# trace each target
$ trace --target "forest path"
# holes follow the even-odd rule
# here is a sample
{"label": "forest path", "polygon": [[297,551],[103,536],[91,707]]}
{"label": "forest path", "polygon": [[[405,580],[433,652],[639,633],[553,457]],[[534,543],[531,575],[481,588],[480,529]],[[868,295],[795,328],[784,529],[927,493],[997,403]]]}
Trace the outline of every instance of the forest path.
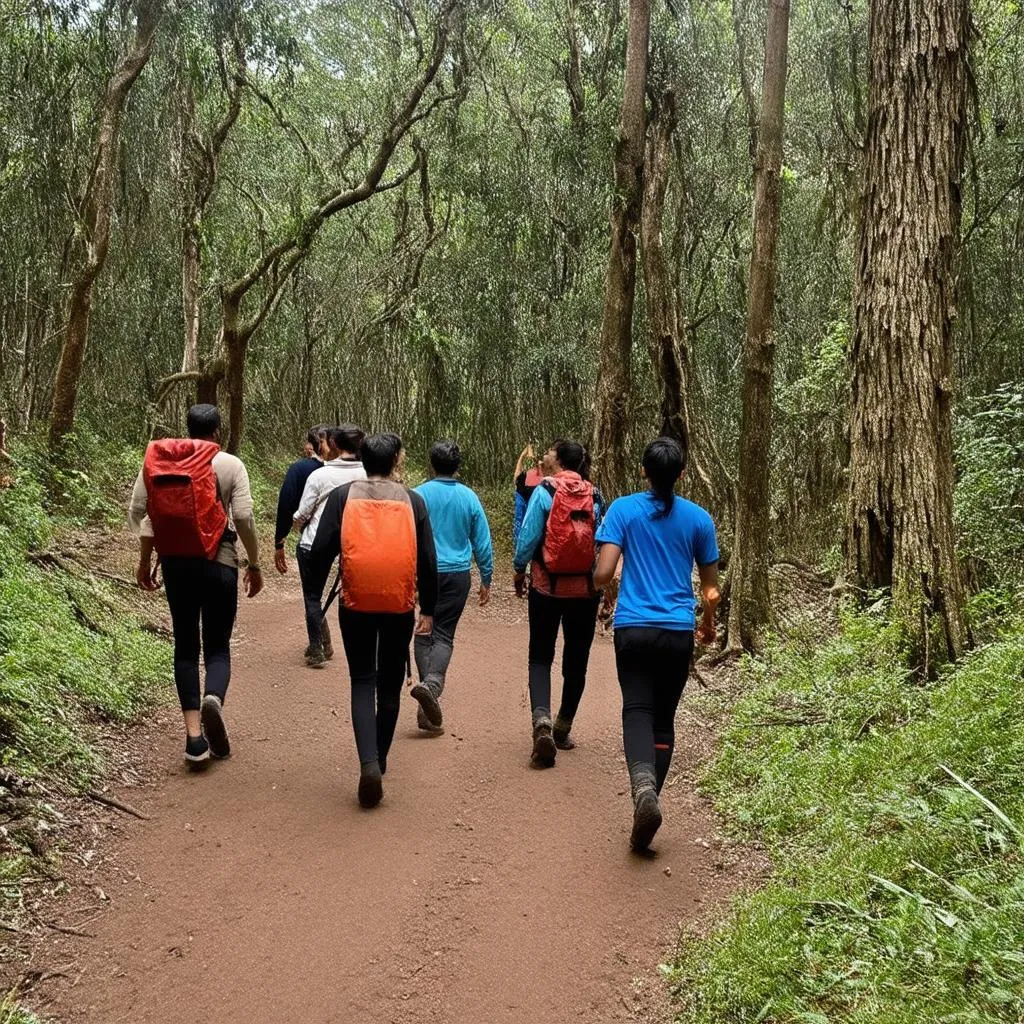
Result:
{"label": "forest path", "polygon": [[304,633],[295,571],[255,601],[242,600],[227,715],[235,756],[196,776],[179,767],[179,730],[167,729],[157,752],[168,773],[155,789],[124,794],[153,818],[131,824],[108,859],[108,908],[91,926],[94,938],[59,938],[77,971],[50,991],[46,1012],[66,1022],[172,1024],[203,1019],[228,1024],[304,1021],[313,1024],[474,1024],[558,1019],[593,1023],[660,1018],[655,967],[676,938],[678,923],[702,915],[724,886],[704,837],[713,834],[711,818],[685,778],[666,789],[665,820],[650,860],[627,852],[630,809],[620,736],[620,700],[609,639],[595,641],[588,686],[577,721],[578,749],[560,753],[555,770],[529,769],[525,607],[503,595],[484,611],[472,604],[463,619],[445,696],[446,735],[426,738],[415,728],[415,702],[405,696],[380,808],[363,812],[354,799],[358,769],[349,717],[344,659],[340,650],[324,671],[301,666]]}

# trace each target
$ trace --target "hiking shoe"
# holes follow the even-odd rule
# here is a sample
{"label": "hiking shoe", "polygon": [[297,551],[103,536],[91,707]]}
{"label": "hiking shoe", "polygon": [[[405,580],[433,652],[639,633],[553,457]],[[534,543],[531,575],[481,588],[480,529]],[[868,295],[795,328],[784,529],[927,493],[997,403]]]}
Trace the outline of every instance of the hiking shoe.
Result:
{"label": "hiking shoe", "polygon": [[360,806],[368,809],[377,806],[383,798],[382,773],[379,761],[373,761],[362,765],[358,789],[358,798]]}
{"label": "hiking shoe", "polygon": [[552,734],[552,724],[549,718],[544,717],[537,720],[534,725],[533,732],[533,746],[531,761],[535,767],[546,768],[554,767],[557,753],[557,749]]}
{"label": "hiking shoe", "polygon": [[308,667],[315,668],[320,668],[324,666],[327,660],[323,647],[311,647],[307,648],[305,656],[305,662]]}
{"label": "hiking shoe", "polygon": [[208,743],[210,754],[217,759],[222,759],[230,756],[230,744],[224,719],[221,699],[214,694],[207,694],[203,699],[201,706],[201,721],[204,734]]}
{"label": "hiking shoe", "polygon": [[574,749],[576,745],[571,733],[571,720],[564,719],[560,716],[557,716],[552,727],[552,733],[554,742],[556,747],[561,750],[570,750]]}
{"label": "hiking shoe", "polygon": [[422,706],[417,709],[417,724],[420,729],[435,736],[443,735],[444,731],[443,727],[436,727],[432,725],[427,718]]}
{"label": "hiking shoe", "polygon": [[435,728],[441,727],[443,722],[443,715],[437,698],[430,687],[423,683],[419,683],[411,688],[410,695],[419,702],[422,711],[429,724]]}
{"label": "hiking shoe", "polygon": [[633,824],[630,840],[630,845],[632,850],[639,853],[648,850],[651,842],[662,823],[662,816],[657,794],[652,788],[641,792],[635,802]]}
{"label": "hiking shoe", "polygon": [[201,735],[196,737],[187,736],[184,756],[187,766],[190,770],[197,771],[208,767],[210,758],[210,747],[205,737]]}

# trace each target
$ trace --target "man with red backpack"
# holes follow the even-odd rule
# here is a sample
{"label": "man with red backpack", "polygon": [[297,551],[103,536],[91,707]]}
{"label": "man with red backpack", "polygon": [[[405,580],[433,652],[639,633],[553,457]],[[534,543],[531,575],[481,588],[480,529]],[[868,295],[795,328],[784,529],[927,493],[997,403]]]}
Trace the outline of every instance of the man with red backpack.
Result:
{"label": "man with red backpack", "polygon": [[[341,485],[328,496],[309,555],[311,570],[326,579],[333,561],[340,556],[339,622],[349,668],[352,702],[352,720],[360,766],[358,801],[365,808],[375,807],[383,797],[382,779],[399,714],[402,688],[409,665],[409,646],[414,634],[431,634],[438,589],[436,553],[427,507],[422,497],[396,480],[403,452],[402,441],[396,434],[376,434],[363,439],[359,454],[367,478]],[[420,621],[414,615],[418,596]]]}
{"label": "man with red backpack", "polygon": [[[532,563],[529,590],[529,683],[533,728],[532,763],[537,767],[554,767],[557,749],[570,750],[575,746],[570,730],[584,690],[590,651],[594,637],[600,597],[593,584],[592,574],[595,560],[595,536],[602,517],[603,499],[587,478],[589,459],[585,448],[575,441],[557,440],[542,460],[547,476],[532,493],[517,541],[514,560],[516,594],[524,597],[527,565]],[[563,633],[563,688],[558,716],[551,720],[551,672],[560,625]]]}
{"label": "man with red backpack", "polygon": [[[246,468],[238,458],[220,450],[220,414],[215,406],[201,403],[190,408],[187,419],[189,438],[154,441],[148,445],[142,470],[134,486],[128,513],[129,525],[140,538],[140,558],[136,576],[140,588],[151,592],[159,587],[157,572],[161,569],[173,626],[175,682],[186,728],[185,760],[191,769],[205,767],[211,758],[228,758],[230,747],[222,710],[230,678],[230,640],[237,609],[238,570],[237,539],[241,539],[248,557],[244,580],[247,595],[254,598],[263,587],[251,493]],[[202,651],[206,671],[205,688],[201,698],[199,658]]]}

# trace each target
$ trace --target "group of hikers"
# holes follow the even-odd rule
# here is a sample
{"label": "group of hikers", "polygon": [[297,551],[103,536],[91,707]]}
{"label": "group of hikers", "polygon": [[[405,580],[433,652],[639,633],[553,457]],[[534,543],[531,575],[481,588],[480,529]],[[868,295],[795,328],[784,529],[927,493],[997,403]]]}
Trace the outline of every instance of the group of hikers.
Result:
{"label": "group of hikers", "polygon": [[[590,458],[582,443],[557,439],[538,460],[529,446],[515,467],[514,592],[527,600],[529,628],[528,685],[532,715],[531,762],[536,768],[554,768],[558,751],[574,749],[573,722],[583,694],[599,611],[618,580],[614,612],[614,650],[623,703],[623,740],[634,805],[631,847],[646,851],[663,820],[659,798],[673,754],[675,714],[690,668],[695,638],[710,644],[715,638],[719,555],[712,518],[703,508],[674,494],[685,467],[685,452],[675,440],[659,436],[644,451],[641,468],[646,488],[608,504],[590,480]],[[392,433],[365,434],[357,425],[319,426],[308,431],[305,456],[288,467],[279,494],[275,535],[275,568],[287,573],[286,539],[294,531],[307,634],[305,664],[322,669],[335,653],[327,612],[337,598],[339,628],[351,682],[351,714],[360,766],[358,801],[365,809],[379,805],[405,683],[415,665],[418,727],[435,735],[444,732],[441,701],[459,622],[472,591],[471,562],[479,570],[479,605],[490,601],[494,558],[488,521],[478,496],[458,479],[463,454],[455,441],[440,440],[430,449],[431,480],[412,490],[402,482],[405,454],[401,438]],[[248,476],[242,461],[220,449],[220,416],[215,406],[201,403],[188,411],[188,438],[151,441],[130,500],[129,523],[140,539],[139,584],[145,590],[165,589],[174,631],[174,676],[186,728],[185,760],[194,769],[231,754],[223,707],[230,678],[230,639],[236,614],[239,567],[249,598],[261,592],[263,577]],[[552,715],[552,668],[559,629],[563,636],[562,691],[556,714]],[[693,580],[696,565],[701,585],[702,618],[698,625]]]}

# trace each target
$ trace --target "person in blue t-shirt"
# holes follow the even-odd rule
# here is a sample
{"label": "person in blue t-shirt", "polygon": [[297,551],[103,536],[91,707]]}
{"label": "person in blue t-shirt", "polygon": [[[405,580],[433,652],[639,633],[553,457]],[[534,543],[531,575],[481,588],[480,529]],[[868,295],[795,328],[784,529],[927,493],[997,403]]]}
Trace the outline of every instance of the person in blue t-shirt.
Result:
{"label": "person in blue t-shirt", "polygon": [[[716,639],[715,613],[720,597],[718,585],[718,549],[714,524],[707,510],[673,493],[685,467],[685,452],[675,440],[659,436],[643,453],[642,468],[650,489],[613,501],[596,536],[600,549],[593,581],[599,589],[611,582],[621,557],[623,567],[614,620],[616,667],[623,698],[623,738],[635,808],[630,844],[637,853],[648,848],[663,819],[658,798],[668,772],[674,745],[674,718],[690,667],[695,635],[704,645]],[[702,593],[702,620],[697,627],[692,577],[694,564],[698,567]]]}
{"label": "person in blue t-shirt", "polygon": [[416,489],[427,506],[437,554],[438,572],[438,596],[431,634],[415,636],[414,655],[420,681],[410,692],[420,704],[417,717],[419,728],[437,734],[442,732],[443,717],[439,702],[453,650],[456,630],[471,588],[471,556],[475,559],[480,576],[479,603],[481,607],[489,602],[493,571],[492,540],[486,516],[477,495],[455,478],[462,460],[460,448],[454,441],[442,440],[433,445],[429,456],[435,477]]}

